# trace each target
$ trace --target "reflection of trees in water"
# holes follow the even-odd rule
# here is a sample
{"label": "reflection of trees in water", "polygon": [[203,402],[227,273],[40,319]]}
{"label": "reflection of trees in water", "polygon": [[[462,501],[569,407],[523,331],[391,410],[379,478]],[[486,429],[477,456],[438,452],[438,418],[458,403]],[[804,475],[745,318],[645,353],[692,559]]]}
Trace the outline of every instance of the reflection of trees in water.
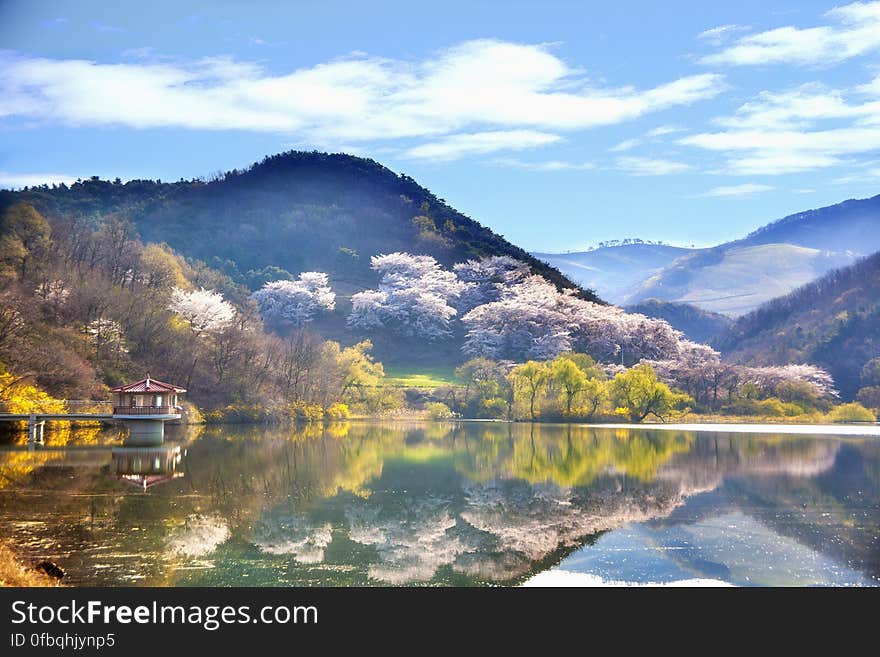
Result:
{"label": "reflection of trees in water", "polygon": [[[834,463],[840,441],[787,436],[713,436],[682,432],[641,430],[633,432],[588,427],[515,424],[353,424],[292,428],[238,427],[210,428],[188,446],[184,478],[149,490],[148,494],[135,493],[110,479],[100,466],[81,471],[73,480],[52,476],[45,463],[29,463],[30,470],[15,474],[16,487],[42,486],[50,479],[57,491],[89,493],[81,496],[11,496],[19,509],[8,509],[1,519],[37,517],[48,520],[44,527],[27,530],[26,539],[47,547],[56,538],[74,564],[69,568],[73,581],[116,582],[133,573],[151,584],[200,583],[198,571],[175,571],[176,566],[210,561],[218,567],[245,552],[264,555],[263,568],[284,559],[295,583],[297,568],[343,565],[357,569],[363,583],[515,581],[602,532],[636,521],[666,517],[690,495],[732,477],[759,491],[766,506],[798,505],[799,489],[775,499],[768,493],[779,481],[805,483],[823,490],[835,484],[837,476],[821,477]],[[879,458],[865,459],[864,468],[873,472],[875,502]],[[332,572],[311,572],[309,581],[335,582]]]}
{"label": "reflection of trees in water", "polygon": [[711,489],[719,485],[723,478],[742,473],[771,476],[778,475],[788,475],[798,478],[813,477],[830,469],[833,465],[841,443],[834,439],[818,438],[793,438],[789,435],[778,435],[706,434],[692,444],[692,448],[680,455],[658,471],[659,477],[679,482],[692,489]]}
{"label": "reflection of trees in water", "polygon": [[831,466],[813,477],[804,477],[788,473],[778,477],[770,478],[746,472],[725,481],[723,493],[736,505],[781,535],[790,537],[819,552],[831,556],[853,568],[880,579],[880,476],[880,445],[875,441],[865,441],[858,444],[842,444]]}

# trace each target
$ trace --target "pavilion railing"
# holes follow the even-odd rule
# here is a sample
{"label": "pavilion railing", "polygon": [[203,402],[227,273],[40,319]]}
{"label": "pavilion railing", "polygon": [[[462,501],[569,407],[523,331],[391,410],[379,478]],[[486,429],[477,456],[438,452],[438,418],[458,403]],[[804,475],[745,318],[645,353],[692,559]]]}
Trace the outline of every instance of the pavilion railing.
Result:
{"label": "pavilion railing", "polygon": [[113,415],[175,415],[180,413],[179,409],[174,406],[113,406]]}

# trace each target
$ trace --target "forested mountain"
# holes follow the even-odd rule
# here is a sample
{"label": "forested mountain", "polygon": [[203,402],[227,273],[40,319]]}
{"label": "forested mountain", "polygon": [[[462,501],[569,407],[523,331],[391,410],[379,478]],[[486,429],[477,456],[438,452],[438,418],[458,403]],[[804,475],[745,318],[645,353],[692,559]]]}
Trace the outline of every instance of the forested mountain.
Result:
{"label": "forested mountain", "polygon": [[597,291],[604,299],[617,304],[624,304],[627,300],[645,280],[658,273],[678,258],[691,253],[693,249],[662,244],[647,243],[639,240],[627,240],[622,243],[609,244],[587,251],[556,254],[548,253],[534,253],[535,257],[549,263],[573,280]]}
{"label": "forested mountain", "polygon": [[[559,272],[453,208],[405,175],[398,175],[375,161],[342,154],[293,151],[268,157],[248,169],[219,174],[209,181],[196,180],[171,183],[137,180],[122,184],[93,178],[68,186],[32,188],[21,192],[0,192],[0,208],[16,200],[27,201],[46,217],[86,218],[95,226],[115,212],[132,221],[144,242],[167,243],[186,257],[201,259],[254,290],[265,282],[313,270],[327,273],[334,286],[345,294],[374,285],[376,278],[370,267],[371,256],[398,251],[429,254],[445,265],[485,256],[509,256],[527,263],[536,272],[563,289],[574,285]],[[596,299],[591,292],[581,292],[584,299]]]}
{"label": "forested mountain", "polygon": [[[635,304],[650,298],[696,305],[701,308],[735,317],[753,310],[766,301],[785,294],[833,269],[851,264],[859,258],[880,249],[880,196],[859,200],[848,200],[838,204],[792,215],[771,223],[738,240],[705,249],[687,250],[674,254],[664,247],[670,258],[665,264],[638,244],[599,248],[588,253],[588,260],[571,257],[578,254],[544,254],[540,256],[580,282],[591,281],[598,293],[617,303]],[[609,261],[619,262],[622,266],[609,278],[578,266]]]}
{"label": "forested mountain", "polygon": [[690,339],[697,342],[708,343],[721,334],[729,327],[733,320],[724,315],[703,310],[693,305],[661,301],[657,299],[648,299],[640,303],[624,308],[629,312],[638,313],[651,317],[659,318],[668,322],[675,328],[681,331]]}
{"label": "forested mountain", "polygon": [[727,360],[758,365],[808,362],[823,366],[832,374],[843,396],[852,398],[860,386],[878,385],[880,381],[866,380],[866,364],[880,355],[880,253],[876,253],[850,266],[832,271],[815,281],[801,287],[787,295],[766,303],[756,310],[738,319],[715,343]]}

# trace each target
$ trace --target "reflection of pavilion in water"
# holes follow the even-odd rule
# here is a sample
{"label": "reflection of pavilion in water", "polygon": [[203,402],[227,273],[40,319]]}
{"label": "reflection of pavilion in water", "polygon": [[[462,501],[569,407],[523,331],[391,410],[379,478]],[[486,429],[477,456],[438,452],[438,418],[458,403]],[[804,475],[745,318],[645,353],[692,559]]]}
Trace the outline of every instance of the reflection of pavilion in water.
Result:
{"label": "reflection of pavilion in water", "polygon": [[179,446],[160,446],[156,447],[118,447],[113,449],[110,470],[112,478],[127,482],[140,488],[145,491],[150,487],[176,479],[184,476],[181,466],[184,453]]}

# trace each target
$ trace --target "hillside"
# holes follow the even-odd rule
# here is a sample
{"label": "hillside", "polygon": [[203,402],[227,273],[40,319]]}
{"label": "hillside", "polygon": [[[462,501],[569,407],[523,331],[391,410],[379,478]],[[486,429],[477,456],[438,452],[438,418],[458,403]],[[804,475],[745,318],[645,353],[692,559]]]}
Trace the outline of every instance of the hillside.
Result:
{"label": "hillside", "polygon": [[745,244],[734,246],[725,245],[692,253],[677,260],[661,272],[647,279],[630,297],[632,304],[650,298],[657,298],[678,303],[692,304],[705,310],[735,317],[748,312],[764,302],[787,293],[798,286],[808,283],[832,268],[849,264],[855,259],[855,255],[828,252],[790,244],[768,244],[752,245]]}
{"label": "hillside", "polygon": [[664,302],[657,299],[647,299],[641,303],[623,308],[628,312],[639,313],[647,316],[665,320],[675,328],[683,332],[688,339],[698,342],[708,343],[720,335],[729,327],[732,322],[730,318],[724,315],[703,310],[693,305],[680,303]]}
{"label": "hillside", "polygon": [[[19,199],[28,202],[46,217],[84,217],[97,224],[116,212],[132,220],[144,242],[166,243],[187,257],[202,259],[253,290],[266,281],[309,270],[327,271],[335,288],[344,294],[375,285],[376,279],[369,266],[372,255],[400,251],[432,255],[443,265],[488,255],[507,255],[522,261],[560,288],[575,286],[559,272],[453,208],[405,175],[398,175],[375,161],[342,154],[293,151],[268,157],[244,171],[232,171],[208,181],[196,180],[171,183],[136,180],[124,184],[92,178],[69,186],[43,187],[17,192],[0,192],[0,208]],[[582,292],[585,299],[597,298],[590,292]]]}
{"label": "hillside", "polygon": [[880,195],[865,199],[850,199],[834,205],[790,215],[759,228],[738,242],[753,244],[785,243],[834,252],[852,252],[858,255],[868,255],[880,249]]}
{"label": "hillside", "polygon": [[578,282],[589,283],[601,295],[618,304],[636,304],[648,299],[692,304],[706,310],[734,317],[747,313],[769,300],[785,294],[833,269],[849,265],[858,259],[880,249],[880,195],[867,199],[845,201],[835,205],[791,215],[766,225],[743,238],[707,249],[684,249],[677,253],[670,247],[638,244],[599,248],[584,254],[537,254],[543,259],[558,267]]}
{"label": "hillside", "polygon": [[821,278],[786,295],[763,304],[760,308],[738,319],[715,343],[727,360],[742,363],[764,365],[807,362],[820,365],[831,371],[844,398],[852,398],[860,384],[860,373],[867,362],[880,355],[880,253],[876,253],[850,266],[827,273]]}
{"label": "hillside", "polygon": [[555,267],[571,279],[589,288],[596,290],[598,294],[612,303],[623,304],[645,280],[657,274],[678,258],[691,253],[692,249],[661,244],[652,244],[635,242],[601,247],[587,251],[557,254],[549,253],[534,253],[533,255]]}

